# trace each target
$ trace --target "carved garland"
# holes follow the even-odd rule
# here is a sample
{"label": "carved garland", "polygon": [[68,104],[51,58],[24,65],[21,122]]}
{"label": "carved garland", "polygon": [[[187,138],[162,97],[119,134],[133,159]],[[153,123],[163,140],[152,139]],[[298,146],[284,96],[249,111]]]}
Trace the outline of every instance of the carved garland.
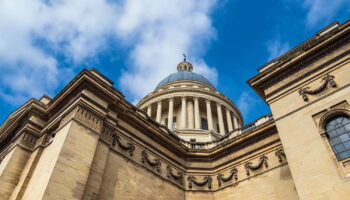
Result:
{"label": "carved garland", "polygon": [[229,176],[225,178],[224,175],[225,174],[219,174],[217,177],[219,187],[221,186],[222,182],[226,182],[231,180],[234,176],[236,181],[238,179],[237,174],[238,170],[236,168],[232,168],[234,169],[231,169],[230,174]]}
{"label": "carved garland", "polygon": [[268,166],[267,160],[268,160],[267,156],[264,155],[259,158],[259,163],[256,165],[252,165],[252,162],[248,161],[245,165],[246,173],[249,177],[250,175],[250,170],[257,170],[261,168],[265,165],[266,169]]}
{"label": "carved garland", "polygon": [[212,178],[209,176],[205,176],[203,179],[203,181],[199,182],[195,179],[197,178],[193,176],[189,176],[187,179],[188,180],[189,188],[192,189],[192,183],[194,183],[196,185],[202,187],[200,186],[208,185],[208,188],[211,189]]}
{"label": "carved garland", "polygon": [[284,157],[285,160],[286,158],[286,157],[285,153],[283,149],[278,149],[275,153],[275,154],[278,158],[279,162],[282,162]]}
{"label": "carved garland", "polygon": [[152,162],[149,157],[149,156],[144,149],[141,153],[142,160],[142,164],[143,163],[147,162],[150,166],[155,167],[158,172],[160,172],[161,163],[159,159],[157,158],[155,158]]}
{"label": "carved garland", "polygon": [[182,172],[178,171],[175,175],[172,168],[168,165],[167,168],[167,177],[169,178],[173,177],[172,178],[179,181],[180,185],[184,184],[183,183],[183,176],[184,176]]}
{"label": "carved garland", "polygon": [[310,87],[300,88],[299,93],[299,95],[301,95],[304,101],[308,101],[309,100],[307,94],[312,95],[317,94],[321,92],[325,89],[327,88],[328,82],[333,88],[337,87],[337,86],[334,80],[333,81],[334,77],[333,75],[326,74],[322,79],[321,85],[318,87],[314,89],[310,89]]}
{"label": "carved garland", "polygon": [[113,134],[113,139],[112,144],[114,147],[117,143],[118,145],[122,150],[129,151],[131,157],[132,155],[133,157],[133,153],[135,150],[135,146],[131,143],[128,142],[126,145],[122,144],[121,141],[120,136],[116,134]]}

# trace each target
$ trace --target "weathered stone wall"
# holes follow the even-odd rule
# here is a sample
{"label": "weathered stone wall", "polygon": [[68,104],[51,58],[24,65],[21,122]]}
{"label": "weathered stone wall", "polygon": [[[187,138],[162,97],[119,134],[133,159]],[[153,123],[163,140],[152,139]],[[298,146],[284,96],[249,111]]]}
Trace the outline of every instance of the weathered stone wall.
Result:
{"label": "weathered stone wall", "polygon": [[[273,101],[270,105],[274,116],[281,140],[285,150],[298,193],[301,199],[314,199],[345,200],[350,198],[350,183],[348,179],[349,174],[344,173],[344,168],[343,163],[337,160],[334,153],[330,147],[327,138],[322,136],[325,128],[321,126],[319,118],[323,116],[322,112],[332,112],[332,109],[336,109],[336,106],[342,103],[347,106],[350,102],[350,65],[349,61],[350,57],[346,56],[335,62],[329,65],[321,72],[315,73],[306,79],[301,79],[291,91],[291,89],[280,92],[278,99]],[[302,97],[298,92],[299,88],[308,86],[312,89],[320,86],[322,79],[327,74],[333,75],[337,85],[336,89],[330,86],[315,95],[308,95],[309,101],[304,101]],[[343,48],[329,55],[333,57],[341,53],[346,49],[349,49],[349,44]],[[314,65],[318,65],[327,61],[330,57],[326,57]]]}
{"label": "weathered stone wall", "polygon": [[262,174],[245,181],[237,183],[237,185],[231,186],[219,191],[214,193],[214,199],[217,200],[273,200],[299,200],[294,184],[288,165],[284,165],[284,166],[267,172],[267,173]]}

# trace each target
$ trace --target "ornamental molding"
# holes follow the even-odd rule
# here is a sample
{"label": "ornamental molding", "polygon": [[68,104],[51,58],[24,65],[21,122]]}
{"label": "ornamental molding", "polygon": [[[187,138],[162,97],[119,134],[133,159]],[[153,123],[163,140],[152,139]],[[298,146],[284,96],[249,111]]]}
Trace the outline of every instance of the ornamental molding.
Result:
{"label": "ornamental molding", "polygon": [[250,176],[250,170],[257,171],[255,170],[261,169],[264,165],[267,169],[268,167],[268,162],[267,164],[268,157],[264,155],[262,155],[259,159],[259,160],[258,164],[254,165],[253,164],[253,163],[249,161],[245,163],[245,167],[247,176]]}
{"label": "ornamental molding", "polygon": [[130,156],[133,156],[133,152],[135,151],[135,145],[129,142],[128,142],[125,144],[122,143],[121,140],[120,136],[117,134],[113,134],[112,138],[113,136],[112,146],[116,146],[117,143],[118,145],[121,149],[125,151],[129,151]]}
{"label": "ornamental molding", "polygon": [[325,126],[328,120],[333,117],[337,115],[345,115],[350,117],[350,109],[349,111],[350,105],[349,107],[346,103],[346,108],[340,108],[342,109],[336,108],[330,108],[325,111],[321,117],[318,124],[319,126],[319,130],[323,131],[325,130]]}
{"label": "ornamental molding", "polygon": [[236,181],[238,180],[238,176],[237,175],[238,171],[237,168],[233,168],[233,170],[232,168],[228,177],[224,177],[224,174],[220,174],[217,176],[218,186],[221,187],[222,183],[223,182],[227,182],[229,181],[234,177]]}
{"label": "ornamental molding", "polygon": [[142,163],[148,163],[151,167],[155,168],[159,173],[160,171],[161,163],[159,159],[157,158],[156,158],[153,160],[151,160],[148,153],[144,150],[141,153]]}
{"label": "ornamental molding", "polygon": [[45,147],[52,143],[53,139],[54,138],[56,134],[53,132],[48,132],[44,137],[43,142],[42,140],[42,145]]}
{"label": "ornamental molding", "polygon": [[304,101],[308,101],[309,99],[307,95],[314,95],[318,94],[326,89],[329,84],[332,88],[336,88],[337,86],[334,80],[335,77],[332,75],[327,74],[322,78],[321,85],[311,90],[309,86],[302,88],[299,89],[299,95],[301,95]]}
{"label": "ornamental molding", "polygon": [[174,173],[172,168],[168,165],[167,168],[167,176],[170,180],[171,178],[178,181],[180,185],[183,185],[183,181],[184,175],[182,172],[178,171],[176,174]]}
{"label": "ornamental molding", "polygon": [[279,149],[277,150],[276,150],[275,154],[278,158],[279,163],[280,162],[283,162],[283,159],[286,159],[286,155],[283,149]]}
{"label": "ornamental molding", "polygon": [[22,136],[22,137],[19,143],[20,144],[25,147],[32,150],[35,148],[38,138],[32,134],[28,132],[25,132]]}
{"label": "ornamental molding", "polygon": [[[151,96],[147,96],[142,99],[137,105],[139,107],[145,107],[149,105],[151,103],[145,104],[147,102],[151,102],[153,103],[160,100],[160,99],[164,99],[169,98],[168,95],[173,95],[173,97],[181,97],[185,96],[188,97],[192,97],[197,96],[203,98],[203,94],[209,96],[206,98],[214,101],[215,100],[219,102],[223,102],[221,104],[228,106],[226,107],[232,107],[237,109],[234,103],[227,97],[221,93],[220,94],[214,93],[216,92],[209,91],[202,89],[197,89],[193,88],[189,89],[179,88],[174,88],[174,89],[162,91],[155,94]],[[176,94],[172,94],[174,93],[178,93]],[[231,105],[229,106],[226,105]]]}
{"label": "ornamental molding", "polygon": [[[323,57],[327,55],[332,51],[340,47],[350,41],[350,35],[348,34],[344,37],[332,42],[325,46],[319,48],[319,49],[316,53],[309,55],[305,58],[299,60],[290,67],[286,68],[284,71],[276,75],[275,75],[262,83],[258,88],[259,90],[263,90],[263,88],[266,88],[278,82],[279,82],[286,77],[293,75],[295,72],[299,71],[322,57]],[[327,66],[345,56],[349,54],[350,52],[349,50],[338,56],[335,57],[324,63],[312,70],[304,74],[299,78],[290,82],[279,88],[267,95],[267,98],[285,88],[288,87],[301,79],[306,77],[315,72]],[[273,66],[277,67],[282,65],[291,60],[287,60],[284,62],[282,62],[278,65]]]}
{"label": "ornamental molding", "polygon": [[196,177],[194,176],[189,176],[187,177],[189,189],[192,189],[192,184],[196,184],[194,185],[201,187],[207,185],[209,190],[210,188],[211,190],[212,184],[211,186],[212,180],[213,179],[209,176],[205,176],[202,181],[197,181]]}
{"label": "ornamental molding", "polygon": [[91,112],[84,108],[80,106],[78,106],[75,108],[62,119],[60,125],[59,129],[71,120],[74,119],[80,122],[86,126],[99,133],[102,131],[103,123],[102,119],[101,119]]}

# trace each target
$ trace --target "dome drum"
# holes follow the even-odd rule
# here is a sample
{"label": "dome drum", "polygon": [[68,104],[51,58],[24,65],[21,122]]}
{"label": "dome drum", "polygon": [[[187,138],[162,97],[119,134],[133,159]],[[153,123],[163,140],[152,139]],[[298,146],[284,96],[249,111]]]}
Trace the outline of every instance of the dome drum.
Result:
{"label": "dome drum", "polygon": [[215,140],[225,135],[242,126],[243,120],[239,111],[233,103],[227,97],[216,90],[207,79],[200,75],[192,72],[192,65],[187,62],[181,62],[178,66],[178,72],[170,75],[161,81],[158,85],[155,91],[146,96],[136,106],[145,111],[151,118],[167,127],[184,140],[195,142],[207,142]]}
{"label": "dome drum", "polygon": [[180,137],[188,141],[206,142],[214,140],[232,131],[237,128],[241,127],[242,123],[242,119],[236,108],[234,106],[224,102],[224,101],[209,95],[205,95],[191,91],[186,94],[186,92],[169,94],[164,94],[152,100],[148,100],[147,103],[140,106],[149,116],[159,123],[160,123],[172,130]]}

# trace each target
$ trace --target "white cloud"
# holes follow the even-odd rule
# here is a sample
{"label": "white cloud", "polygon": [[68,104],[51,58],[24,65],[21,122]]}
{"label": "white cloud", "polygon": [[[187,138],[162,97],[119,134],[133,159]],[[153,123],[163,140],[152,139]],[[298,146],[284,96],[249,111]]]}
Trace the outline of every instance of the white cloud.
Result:
{"label": "white cloud", "polygon": [[240,96],[238,100],[237,105],[242,114],[244,118],[247,118],[250,112],[251,111],[256,108],[257,104],[259,103],[259,99],[254,98],[251,93],[252,92],[243,91]]}
{"label": "white cloud", "polygon": [[311,28],[319,23],[323,25],[325,25],[329,24],[332,19],[336,14],[339,10],[346,6],[349,7],[349,1],[347,0],[305,0],[303,1],[303,5],[308,11],[307,17],[306,19],[307,23]]}
{"label": "white cloud", "polygon": [[2,0],[0,4],[0,68],[2,72],[0,76],[2,86],[0,90],[0,96],[11,103],[16,104],[22,103],[26,99],[30,97],[39,97],[45,93],[52,93],[72,70],[59,65],[59,60],[55,57],[60,54],[64,56],[66,60],[74,66],[74,63],[79,63],[86,58],[95,55],[104,46],[105,35],[113,30],[112,23],[117,15],[115,6],[110,4],[103,0],[57,1],[25,0]]}
{"label": "white cloud", "polygon": [[290,49],[290,47],[288,43],[283,43],[278,39],[274,40],[272,40],[268,42],[267,43],[267,50],[269,54],[268,60],[270,60],[276,58],[286,52]]}
{"label": "white cloud", "polygon": [[[78,66],[88,58],[93,58],[111,45],[126,45],[130,51],[128,65],[120,79],[121,87],[131,95],[134,100],[139,98],[152,89],[160,79],[174,70],[183,52],[189,53],[196,70],[204,72],[215,82],[217,75],[216,70],[208,67],[201,58],[205,50],[205,45],[215,34],[209,15],[216,1],[206,0],[201,1],[189,0],[131,0],[114,2],[107,0],[62,0],[58,1],[28,0],[2,0],[0,4],[0,68],[2,72],[0,76],[2,86],[0,90],[0,96],[6,100],[19,104],[29,97],[38,97],[45,93],[51,93],[60,85],[66,74],[72,73],[71,67]],[[71,63],[70,67],[61,66],[62,62],[57,56],[63,57],[65,63]],[[119,44],[110,44],[108,38],[115,38]]]}
{"label": "white cloud", "polygon": [[217,78],[217,74],[216,70],[207,66],[201,57],[205,51],[204,44],[210,39],[216,35],[211,23],[209,15],[214,5],[214,1],[206,0],[199,1],[189,0],[160,1],[148,0],[143,1],[133,0],[129,0],[124,4],[120,22],[117,27],[122,38],[131,37],[135,39],[134,47],[130,56],[131,69],[124,72],[120,80],[121,86],[134,98],[138,99],[154,89],[159,81],[166,76],[176,71],[176,66],[181,60],[181,53],[189,53],[190,60],[194,66],[194,71],[201,72],[215,83]]}

